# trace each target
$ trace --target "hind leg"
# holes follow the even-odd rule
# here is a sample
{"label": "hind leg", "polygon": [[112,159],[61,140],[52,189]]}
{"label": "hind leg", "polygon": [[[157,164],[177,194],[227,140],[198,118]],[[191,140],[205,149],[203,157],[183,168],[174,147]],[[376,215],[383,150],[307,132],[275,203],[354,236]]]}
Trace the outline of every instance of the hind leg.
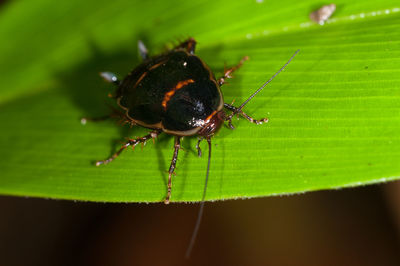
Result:
{"label": "hind leg", "polygon": [[188,53],[193,54],[194,54],[196,45],[196,42],[194,38],[190,38],[185,41],[181,43],[174,48],[175,49],[183,48],[187,50]]}
{"label": "hind leg", "polygon": [[[267,118],[255,119],[250,116],[241,110],[238,113],[250,122],[258,125],[264,123],[266,123],[270,120]],[[237,112],[238,108],[232,105],[225,103],[224,102],[224,107],[229,110],[233,112]],[[228,124],[231,129],[234,129],[234,127],[232,124],[231,120],[228,120]]]}

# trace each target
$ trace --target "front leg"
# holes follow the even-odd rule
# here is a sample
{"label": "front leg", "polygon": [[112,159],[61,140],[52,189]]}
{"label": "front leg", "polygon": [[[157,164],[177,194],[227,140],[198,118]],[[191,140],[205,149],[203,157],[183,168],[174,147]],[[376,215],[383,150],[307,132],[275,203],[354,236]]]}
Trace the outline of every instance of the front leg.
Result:
{"label": "front leg", "polygon": [[167,190],[167,195],[164,201],[165,204],[169,204],[170,202],[171,193],[172,185],[172,176],[174,173],[178,156],[178,154],[180,147],[180,143],[181,137],[177,137],[179,136],[175,137],[174,151],[170,166],[169,171]]}
{"label": "front leg", "polygon": [[[267,118],[255,119],[248,115],[244,112],[241,110],[237,113],[241,115],[245,118],[250,122],[254,123],[258,125],[264,123],[266,123],[270,120]],[[225,103],[224,102],[224,107],[229,110],[233,112],[237,112],[238,108],[232,105]],[[233,129],[234,129],[233,124],[232,126],[230,119],[228,122],[230,127]]]}

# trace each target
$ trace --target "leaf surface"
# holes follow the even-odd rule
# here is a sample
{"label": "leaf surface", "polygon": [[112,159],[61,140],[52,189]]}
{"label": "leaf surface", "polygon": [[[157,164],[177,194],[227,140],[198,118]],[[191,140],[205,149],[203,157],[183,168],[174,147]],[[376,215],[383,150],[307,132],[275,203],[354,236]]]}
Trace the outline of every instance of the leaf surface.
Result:
{"label": "leaf surface", "polygon": [[[263,91],[246,106],[245,111],[256,118],[268,116],[270,123],[256,126],[242,119],[234,120],[235,130],[224,128],[212,139],[213,147],[210,177],[207,194],[208,200],[264,196],[361,185],[398,179],[400,175],[400,33],[400,11],[397,1],[336,1],[337,9],[332,18],[323,26],[311,22],[308,17],[311,11],[319,7],[320,1],[206,1],[70,1],[57,3],[48,0],[8,2],[0,11],[0,38],[5,41],[0,43],[1,72],[0,103],[0,145],[3,156],[0,162],[0,194],[96,201],[129,202],[151,202],[164,200],[166,190],[166,174],[173,152],[173,138],[164,134],[154,143],[123,152],[120,157],[109,165],[94,167],[93,161],[106,158],[118,149],[124,138],[145,135],[147,130],[136,127],[131,129],[111,121],[81,125],[80,118],[101,116],[109,112],[108,105],[115,103],[106,96],[115,89],[98,78],[98,71],[114,71],[122,77],[139,63],[136,44],[139,39],[144,40],[153,55],[163,51],[165,45],[193,36],[198,42],[196,53],[220,76],[225,66],[235,65],[244,55],[251,57],[222,88],[226,102],[240,104],[283,65],[297,49],[301,50],[291,64]],[[196,138],[185,138],[173,182],[172,201],[197,201],[201,199],[208,157],[197,158]],[[207,154],[207,146],[202,143],[203,154]]]}

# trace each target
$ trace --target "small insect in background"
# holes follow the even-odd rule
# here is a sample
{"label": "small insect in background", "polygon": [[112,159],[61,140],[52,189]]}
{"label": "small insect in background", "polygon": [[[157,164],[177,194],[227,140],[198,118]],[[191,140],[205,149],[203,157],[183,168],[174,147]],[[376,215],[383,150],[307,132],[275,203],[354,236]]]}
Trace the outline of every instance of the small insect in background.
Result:
{"label": "small insect in background", "polygon": [[165,53],[150,57],[147,49],[141,41],[138,42],[139,53],[143,62],[128,74],[121,82],[116,75],[110,72],[99,73],[105,80],[117,86],[115,97],[121,110],[114,110],[112,115],[96,119],[84,118],[80,121],[85,124],[87,120],[101,120],[112,117],[118,116],[131,125],[137,125],[152,130],[148,135],[134,139],[130,139],[116,152],[109,159],[96,161],[96,166],[109,163],[118,157],[122,151],[129,147],[133,147],[140,143],[144,143],[149,140],[157,138],[160,134],[164,133],[175,136],[173,154],[168,173],[168,179],[166,195],[164,201],[165,205],[170,203],[172,187],[172,179],[175,169],[179,151],[181,147],[181,139],[185,136],[199,135],[199,139],[196,146],[199,156],[201,156],[200,142],[205,139],[209,145],[208,161],[205,182],[201,204],[195,228],[186,255],[189,256],[199,228],[204,206],[211,159],[211,139],[226,121],[233,130],[232,119],[235,115],[240,115],[252,123],[259,124],[268,122],[268,118],[254,119],[241,109],[255,96],[277,75],[286,67],[298,52],[298,49],[285,65],[238,107],[224,102],[223,95],[220,88],[231,75],[249,58],[245,56],[236,66],[226,69],[222,77],[216,79],[209,67],[195,54],[196,42],[192,37]]}
{"label": "small insect in background", "polygon": [[328,4],[330,5],[325,5],[321,7],[310,14],[310,19],[317,23],[321,25],[324,25],[326,21],[330,18],[335,11],[336,9],[336,5],[334,4]]}

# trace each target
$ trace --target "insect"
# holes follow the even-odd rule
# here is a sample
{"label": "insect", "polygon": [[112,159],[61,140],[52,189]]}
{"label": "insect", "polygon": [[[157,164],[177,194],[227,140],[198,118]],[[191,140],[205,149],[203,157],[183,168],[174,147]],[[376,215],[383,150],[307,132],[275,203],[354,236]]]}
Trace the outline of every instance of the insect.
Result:
{"label": "insect", "polygon": [[205,185],[198,218],[189,249],[189,253],[199,226],[204,204],[205,195],[209,173],[211,156],[211,138],[221,127],[226,121],[233,130],[232,119],[235,115],[239,115],[251,122],[257,124],[268,122],[268,118],[254,119],[241,109],[257,94],[280,72],[285,68],[297,53],[297,51],[283,67],[238,107],[224,102],[223,95],[220,88],[228,78],[232,78],[232,73],[241,67],[248,58],[244,57],[236,66],[226,69],[222,77],[216,79],[209,67],[195,54],[196,42],[192,37],[167,52],[150,58],[147,48],[140,40],[138,44],[139,52],[143,62],[132,71],[121,81],[112,72],[103,72],[99,74],[107,81],[115,84],[117,88],[115,97],[119,106],[122,110],[122,118],[132,125],[136,125],[151,129],[150,133],[142,137],[130,139],[116,152],[110,158],[96,162],[97,166],[109,163],[119,156],[122,151],[129,147],[157,138],[160,134],[164,133],[175,136],[173,156],[169,168],[166,196],[164,202],[166,204],[170,203],[172,187],[172,179],[175,169],[182,138],[186,136],[198,135],[199,139],[196,146],[199,156],[201,156],[200,142],[206,139],[209,149]]}
{"label": "insect", "polygon": [[332,15],[335,11],[336,9],[336,5],[334,4],[328,4],[330,5],[325,5],[310,14],[310,19],[316,22],[321,25],[325,25],[324,24]]}

